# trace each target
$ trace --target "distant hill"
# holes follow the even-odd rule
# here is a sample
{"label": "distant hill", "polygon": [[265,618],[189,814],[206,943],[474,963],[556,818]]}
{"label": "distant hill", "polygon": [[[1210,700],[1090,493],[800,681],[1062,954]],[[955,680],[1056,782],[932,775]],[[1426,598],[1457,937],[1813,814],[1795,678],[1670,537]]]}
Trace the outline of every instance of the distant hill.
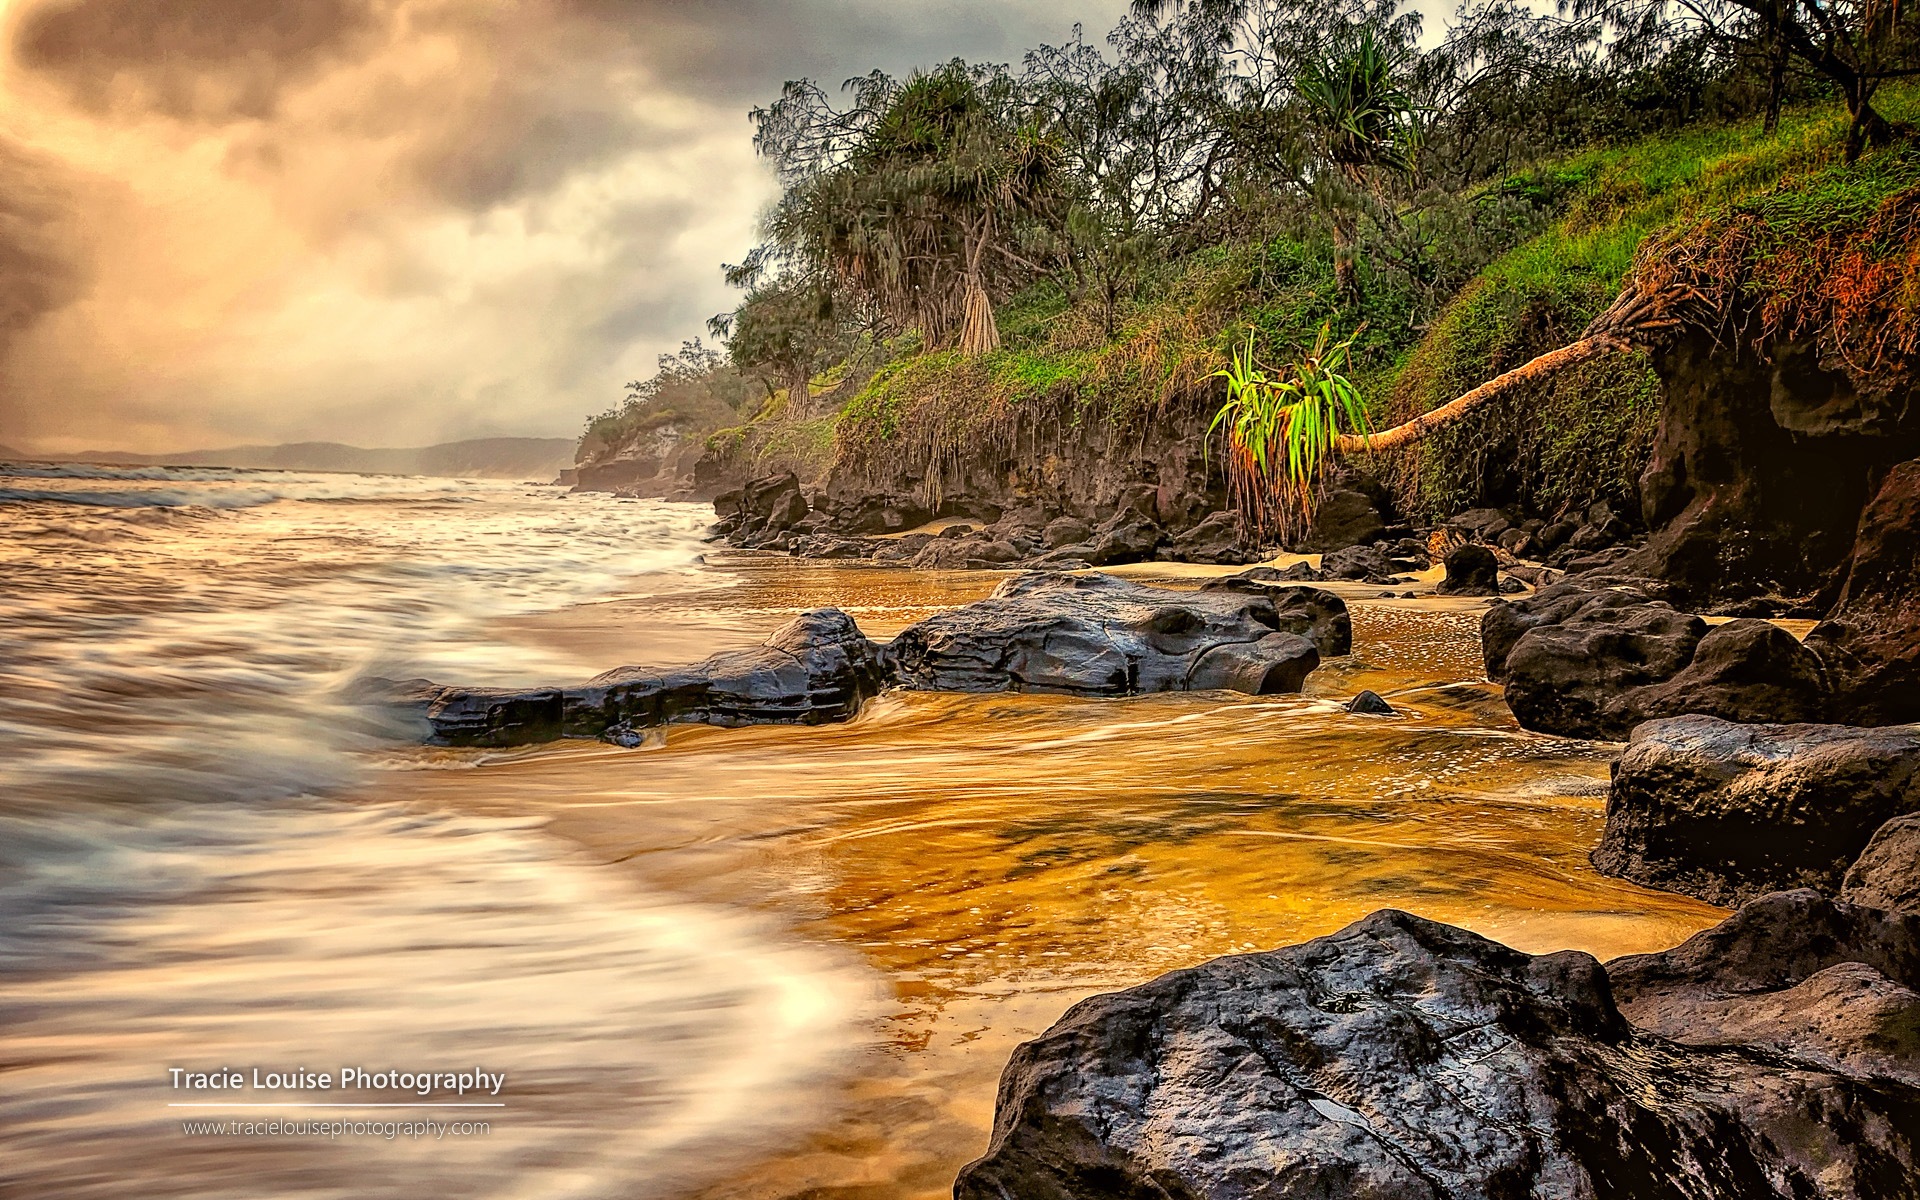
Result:
{"label": "distant hill", "polygon": [[125,465],[221,466],[263,469],[500,478],[546,482],[572,466],[576,442],[570,438],[504,438],[471,439],[419,448],[367,449],[331,442],[308,442],[267,446],[260,445],[155,454],[114,451],[95,451],[59,456],[60,460]]}

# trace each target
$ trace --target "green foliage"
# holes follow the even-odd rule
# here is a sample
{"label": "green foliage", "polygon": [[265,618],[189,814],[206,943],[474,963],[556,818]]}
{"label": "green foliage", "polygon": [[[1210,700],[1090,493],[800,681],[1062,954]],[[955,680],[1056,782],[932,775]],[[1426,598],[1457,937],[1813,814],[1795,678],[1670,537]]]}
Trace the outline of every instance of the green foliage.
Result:
{"label": "green foliage", "polygon": [[1261,545],[1270,529],[1286,538],[1305,531],[1341,435],[1367,433],[1369,426],[1365,406],[1352,382],[1344,374],[1355,338],[1331,341],[1331,323],[1322,325],[1312,349],[1280,372],[1271,372],[1257,361],[1252,327],[1228,364],[1212,375],[1227,382],[1227,397],[1207,429],[1208,438],[1224,430],[1229,486],[1246,528]]}

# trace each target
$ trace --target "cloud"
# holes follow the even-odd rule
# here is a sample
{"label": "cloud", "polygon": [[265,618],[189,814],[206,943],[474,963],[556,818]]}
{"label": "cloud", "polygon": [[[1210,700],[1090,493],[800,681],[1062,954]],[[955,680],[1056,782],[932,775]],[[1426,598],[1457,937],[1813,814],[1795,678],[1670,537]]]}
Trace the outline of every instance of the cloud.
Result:
{"label": "cloud", "polygon": [[497,433],[568,434],[731,300],[717,265],[738,258],[773,187],[750,147],[746,110],[802,74],[833,84],[876,66],[895,71],[957,55],[1009,61],[1034,40],[1065,38],[1076,16],[1103,28],[1126,0],[1066,4],[712,0],[15,0],[0,0],[10,62],[0,76],[0,376],[7,384],[0,439],[56,451],[108,444],[134,449],[313,438],[391,445]]}

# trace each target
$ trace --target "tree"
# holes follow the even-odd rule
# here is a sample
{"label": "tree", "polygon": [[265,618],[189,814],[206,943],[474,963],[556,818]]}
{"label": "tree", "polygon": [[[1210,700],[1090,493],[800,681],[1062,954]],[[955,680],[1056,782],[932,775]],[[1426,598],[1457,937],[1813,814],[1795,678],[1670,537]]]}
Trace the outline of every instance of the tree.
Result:
{"label": "tree", "polygon": [[1851,117],[1844,148],[1845,161],[1851,165],[1866,148],[1885,145],[1895,137],[1896,129],[1872,104],[1879,86],[1891,79],[1920,76],[1920,5],[1893,0],[1571,0],[1574,12],[1602,19],[1628,39],[1644,39],[1671,25],[1693,25],[1724,41],[1759,46],[1769,58],[1768,126],[1776,121],[1788,57],[1797,58],[1839,90]]}
{"label": "tree", "polygon": [[1335,274],[1343,293],[1356,293],[1355,247],[1358,237],[1357,200],[1382,201],[1373,178],[1379,170],[1411,172],[1415,103],[1397,79],[1403,59],[1383,46],[1370,29],[1363,29],[1353,43],[1329,59],[1315,58],[1306,63],[1297,81],[1298,92],[1321,156],[1337,170],[1358,196],[1332,194],[1329,206],[1335,241]]}

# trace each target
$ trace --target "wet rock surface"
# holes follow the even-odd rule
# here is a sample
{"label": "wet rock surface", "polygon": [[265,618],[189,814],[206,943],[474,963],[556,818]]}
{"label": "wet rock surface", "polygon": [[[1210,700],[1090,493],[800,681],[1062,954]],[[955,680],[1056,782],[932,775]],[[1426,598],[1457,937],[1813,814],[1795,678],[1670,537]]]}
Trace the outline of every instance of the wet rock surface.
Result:
{"label": "wet rock surface", "polygon": [[1101,574],[1071,575],[1035,572],[1007,579],[988,599],[936,615],[900,633],[886,650],[887,664],[898,684],[921,690],[977,692],[1013,690],[1115,695],[1222,687],[1259,694],[1295,691],[1322,656],[1349,652],[1351,631],[1344,604],[1328,593],[1306,588],[1302,597],[1226,590],[1190,592],[1144,585]]}
{"label": "wet rock surface", "polygon": [[1604,834],[1591,859],[1600,872],[1721,904],[1733,904],[1770,891],[1805,886],[1831,893],[1883,824],[1894,817],[1920,810],[1920,729],[1908,727],[1873,729],[1828,725],[1748,725],[1699,715],[1652,722],[1638,728],[1613,772]]}
{"label": "wet rock surface", "polygon": [[[1616,1004],[1606,968],[1579,951],[1532,957],[1456,928],[1386,909],[1329,936],[1273,952],[1223,958],[1078,1005],[1043,1036],[1018,1048],[1001,1079],[991,1146],[956,1180],[956,1200],[1138,1200],[1284,1200],[1349,1196],[1366,1200],[1610,1200],[1685,1197],[1743,1200],[1913,1197],[1920,1093],[1907,1079],[1913,1055],[1905,1045],[1858,1047],[1863,1030],[1833,1027],[1821,1052],[1783,1030],[1794,1018],[1751,1014],[1742,1039],[1697,1045],[1637,1028]],[[1626,962],[1635,1006],[1652,1020],[1749,983],[1764,956],[1750,952],[1721,980],[1710,962],[1756,939],[1736,934],[1710,946],[1689,942],[1669,965]],[[1785,995],[1815,962],[1870,957],[1835,939],[1827,955],[1804,955],[1759,985]],[[1904,1013],[1897,978],[1861,962],[1880,978],[1881,1012]],[[1841,935],[1871,940],[1883,923],[1847,916]]]}
{"label": "wet rock surface", "polygon": [[1781,723],[1824,719],[1831,695],[1822,661],[1782,629],[1761,620],[1743,619],[1710,628],[1701,617],[1680,612],[1635,590],[1597,586],[1581,578],[1558,582],[1523,600],[1489,606],[1481,625],[1483,653],[1489,678],[1504,683],[1506,699],[1516,718],[1525,728],[1567,736],[1623,741],[1642,721],[1700,712],[1737,721]]}
{"label": "wet rock surface", "polygon": [[1444,558],[1445,576],[1435,589],[1439,595],[1488,596],[1499,594],[1498,560],[1492,551],[1485,546],[1469,543],[1452,551]]}
{"label": "wet rock surface", "polygon": [[566,736],[596,737],[614,726],[638,728],[681,722],[736,726],[768,723],[817,724],[849,719],[883,684],[880,651],[843,611],[821,608],[801,615],[774,633],[761,647],[718,654],[699,664],[675,669],[617,668],[574,688],[518,690],[455,688],[415,690],[415,706],[428,723],[435,741],[459,745],[502,745],[548,740]]}

